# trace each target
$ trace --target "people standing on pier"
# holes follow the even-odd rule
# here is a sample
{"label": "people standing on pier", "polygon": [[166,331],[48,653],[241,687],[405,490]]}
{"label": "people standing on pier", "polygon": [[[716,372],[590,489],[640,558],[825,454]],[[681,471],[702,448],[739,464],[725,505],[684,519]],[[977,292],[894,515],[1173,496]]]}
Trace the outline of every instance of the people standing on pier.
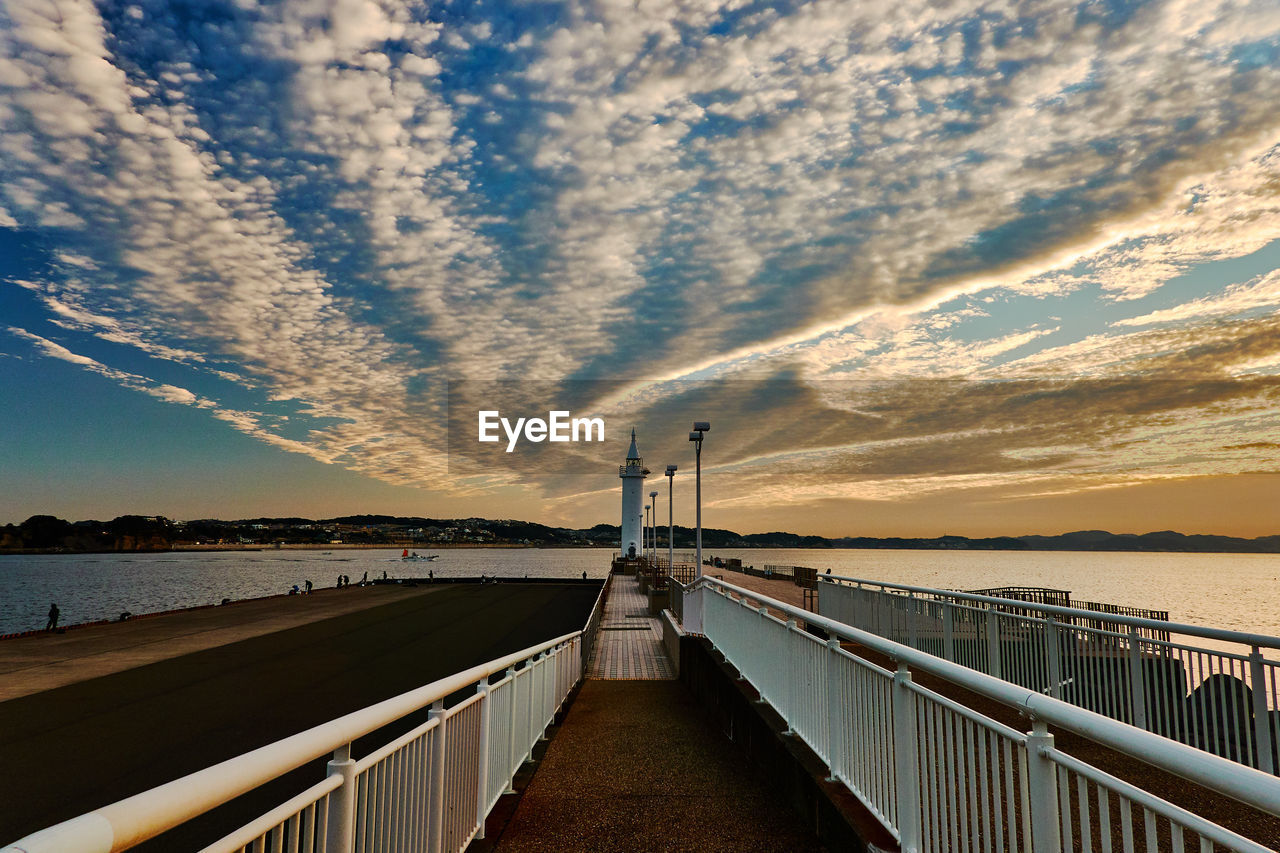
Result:
{"label": "people standing on pier", "polygon": [[60,611],[56,603],[51,603],[48,615],[48,619],[45,631],[52,631],[56,630],[60,614]]}

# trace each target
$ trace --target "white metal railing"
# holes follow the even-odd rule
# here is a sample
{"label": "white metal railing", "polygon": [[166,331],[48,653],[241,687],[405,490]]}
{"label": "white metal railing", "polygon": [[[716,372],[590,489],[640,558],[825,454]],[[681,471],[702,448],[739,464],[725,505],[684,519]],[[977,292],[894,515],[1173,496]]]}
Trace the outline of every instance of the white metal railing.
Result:
{"label": "white metal railing", "polygon": [[[1209,816],[1195,814],[1059,751],[1047,726],[1057,726],[1280,817],[1280,779],[875,635],[706,576],[683,590],[686,627],[695,625],[788,724],[788,732],[802,739],[829,768],[831,779],[843,783],[899,841],[903,851],[1027,851],[1055,853],[1066,850],[1178,851],[1263,853],[1269,849],[1220,826]],[[1031,716],[1032,731],[1022,733],[914,682],[908,667],[943,679]],[[888,657],[895,669],[883,668],[841,647],[841,637]],[[825,642],[798,627],[797,619],[825,630],[832,638]]]}
{"label": "white metal railing", "polygon": [[1280,768],[1280,638],[974,594],[832,576],[821,576],[819,613],[827,617],[1232,760],[1276,775]]}
{"label": "white metal railing", "polygon": [[[326,754],[333,754],[324,780],[204,849],[204,853],[291,851],[298,853],[397,853],[401,851],[460,851],[483,832],[484,820],[580,678],[584,656],[582,632],[576,632],[453,675],[21,839],[0,853],[111,853],[131,848]],[[354,740],[429,707],[428,720],[358,760],[351,755]],[[471,687],[475,694],[446,709],[444,698]]]}

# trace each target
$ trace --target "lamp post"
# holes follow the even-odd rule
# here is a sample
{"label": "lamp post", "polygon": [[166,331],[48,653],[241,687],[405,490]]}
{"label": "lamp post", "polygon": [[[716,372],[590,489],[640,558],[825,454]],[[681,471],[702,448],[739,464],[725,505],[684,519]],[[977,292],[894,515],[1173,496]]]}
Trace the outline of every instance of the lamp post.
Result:
{"label": "lamp post", "polygon": [[665,473],[669,480],[669,533],[668,537],[669,567],[669,572],[673,570],[674,563],[673,558],[673,483],[674,475],[677,470],[677,465],[667,464]]}
{"label": "lamp post", "polygon": [[651,537],[653,561],[656,565],[657,555],[656,532],[658,520],[656,499],[658,495],[658,491],[654,490],[649,493],[653,510],[652,518]]}
{"label": "lamp post", "polygon": [[646,504],[644,507],[645,513],[645,523],[642,532],[641,555],[647,562],[648,558],[648,543],[650,515],[650,505]]}
{"label": "lamp post", "polygon": [[693,423],[693,430],[689,435],[689,440],[695,442],[696,476],[696,577],[701,578],[703,573],[701,523],[700,455],[704,433],[710,430],[709,422],[699,422]]}

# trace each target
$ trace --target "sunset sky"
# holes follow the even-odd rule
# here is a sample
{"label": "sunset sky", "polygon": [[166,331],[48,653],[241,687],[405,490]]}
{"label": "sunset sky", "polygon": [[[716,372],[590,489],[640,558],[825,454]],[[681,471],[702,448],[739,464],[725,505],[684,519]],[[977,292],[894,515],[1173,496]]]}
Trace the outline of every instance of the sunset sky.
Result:
{"label": "sunset sky", "polygon": [[[704,448],[704,523],[739,530],[863,535],[1028,534],[1093,528],[1263,535],[1280,529],[1280,2],[1238,2],[534,2],[462,0],[428,5],[368,0],[133,2],[0,0],[0,524],[43,512],[80,520],[136,513],[180,518],[371,513],[506,517],[577,526],[619,521],[620,465],[633,426],[665,508],[664,465],[676,463],[677,523],[692,523],[692,420],[712,422]],[[558,408],[606,419],[606,443],[522,445],[512,453],[475,441],[478,410],[530,417]]]}

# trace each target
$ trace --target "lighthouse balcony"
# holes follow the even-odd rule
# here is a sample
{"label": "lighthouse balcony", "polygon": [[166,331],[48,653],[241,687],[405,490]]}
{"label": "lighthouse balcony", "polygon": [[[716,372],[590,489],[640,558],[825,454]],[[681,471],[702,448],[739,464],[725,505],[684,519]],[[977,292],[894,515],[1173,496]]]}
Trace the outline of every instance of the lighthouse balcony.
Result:
{"label": "lighthouse balcony", "polygon": [[650,474],[650,470],[640,465],[625,465],[619,467],[619,477],[634,476],[646,476]]}

